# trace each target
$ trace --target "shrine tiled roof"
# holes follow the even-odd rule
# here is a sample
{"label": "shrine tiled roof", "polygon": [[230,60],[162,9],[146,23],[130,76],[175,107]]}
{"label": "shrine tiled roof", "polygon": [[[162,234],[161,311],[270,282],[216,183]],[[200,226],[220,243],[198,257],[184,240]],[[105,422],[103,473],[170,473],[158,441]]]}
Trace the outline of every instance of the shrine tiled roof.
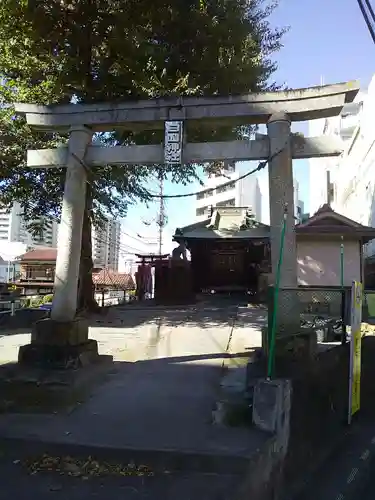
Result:
{"label": "shrine tiled roof", "polygon": [[232,239],[268,239],[269,235],[270,227],[257,221],[246,207],[216,207],[213,212],[212,217],[200,222],[187,226],[176,231],[174,238],[176,240],[183,236],[184,239],[221,239],[225,238]]}
{"label": "shrine tiled roof", "polygon": [[48,261],[55,262],[57,257],[57,248],[36,248],[29,251],[24,254],[20,257],[20,262],[33,261]]}
{"label": "shrine tiled roof", "polygon": [[[252,217],[246,221],[246,209],[239,207],[221,207],[215,209],[211,217],[205,220],[176,230],[174,237],[174,241],[197,239],[240,239],[267,240],[270,236],[270,226],[261,223],[257,221]],[[326,203],[311,217],[302,223],[296,224],[295,229],[297,237],[313,236],[326,238],[331,235],[334,237],[340,236],[358,240],[365,243],[375,238],[375,228],[363,225],[336,212]]]}
{"label": "shrine tiled roof", "polygon": [[135,284],[133,279],[131,275],[127,273],[118,273],[120,272],[104,269],[97,273],[93,274],[93,281],[94,285],[101,286],[111,287],[125,289],[131,289],[135,288]]}

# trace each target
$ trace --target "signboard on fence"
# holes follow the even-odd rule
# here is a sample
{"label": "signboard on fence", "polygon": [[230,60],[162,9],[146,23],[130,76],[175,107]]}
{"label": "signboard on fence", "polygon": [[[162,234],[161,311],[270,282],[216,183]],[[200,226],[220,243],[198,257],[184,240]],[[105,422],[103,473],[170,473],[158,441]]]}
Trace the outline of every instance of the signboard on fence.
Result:
{"label": "signboard on fence", "polygon": [[351,326],[350,349],[349,398],[349,403],[348,422],[351,423],[352,416],[360,409],[360,393],[361,371],[361,331],[362,309],[362,301],[363,293],[362,284],[359,282],[352,282],[351,303]]}
{"label": "signboard on fence", "polygon": [[164,154],[164,160],[165,164],[174,165],[181,165],[182,161],[183,125],[183,121],[165,121],[165,131]]}

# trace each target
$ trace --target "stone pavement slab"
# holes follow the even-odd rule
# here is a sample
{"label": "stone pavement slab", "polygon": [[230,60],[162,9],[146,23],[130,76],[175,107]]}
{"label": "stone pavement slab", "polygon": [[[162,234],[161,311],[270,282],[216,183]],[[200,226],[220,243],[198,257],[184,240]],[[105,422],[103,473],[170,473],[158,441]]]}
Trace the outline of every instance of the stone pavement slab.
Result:
{"label": "stone pavement slab", "polygon": [[[212,425],[212,415],[220,387],[224,360],[233,350],[229,346],[235,338],[235,348],[242,352],[246,349],[259,346],[262,314],[249,312],[236,324],[236,310],[232,308],[222,309],[199,309],[189,308],[181,311],[135,311],[131,314],[118,308],[91,329],[91,336],[99,340],[101,353],[116,354],[116,349],[125,349],[118,354],[114,372],[106,383],[96,389],[89,400],[68,415],[34,415],[6,414],[0,415],[0,436],[31,439],[73,445],[81,445],[102,448],[144,450],[158,450],[167,453],[177,452],[192,456],[197,453],[230,457],[250,457],[265,438],[256,429],[240,428],[229,428]],[[14,341],[10,336],[1,338],[1,342],[11,339],[13,349]],[[123,362],[128,356],[135,362]]]}

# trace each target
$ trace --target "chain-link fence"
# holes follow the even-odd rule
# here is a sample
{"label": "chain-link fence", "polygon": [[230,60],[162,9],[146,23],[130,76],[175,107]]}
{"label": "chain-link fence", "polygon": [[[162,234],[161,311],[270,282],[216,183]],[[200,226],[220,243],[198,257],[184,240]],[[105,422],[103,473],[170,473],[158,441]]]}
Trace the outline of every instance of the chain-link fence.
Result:
{"label": "chain-link fence", "polygon": [[375,290],[366,290],[365,289],[363,298],[362,317],[362,321],[370,323],[375,323]]}
{"label": "chain-link fence", "polygon": [[[346,341],[346,327],[350,319],[350,287],[324,287],[300,287],[296,288],[280,288],[277,297],[275,329],[276,338],[316,333],[319,341],[336,340]],[[275,308],[274,302],[275,298],[274,287],[269,287],[268,294],[268,326],[271,327]]]}
{"label": "chain-link fence", "polygon": [[[309,329],[316,332],[318,336],[318,341],[330,340],[335,341],[339,340],[346,341],[346,325],[350,325],[351,305],[351,287],[299,287],[297,288],[280,288],[278,295],[277,311],[275,332],[277,337],[293,336],[307,333]],[[365,290],[363,295],[362,318],[363,322],[375,323],[375,290]],[[272,321],[274,310],[274,287],[270,286],[268,290],[268,326],[272,325]]]}

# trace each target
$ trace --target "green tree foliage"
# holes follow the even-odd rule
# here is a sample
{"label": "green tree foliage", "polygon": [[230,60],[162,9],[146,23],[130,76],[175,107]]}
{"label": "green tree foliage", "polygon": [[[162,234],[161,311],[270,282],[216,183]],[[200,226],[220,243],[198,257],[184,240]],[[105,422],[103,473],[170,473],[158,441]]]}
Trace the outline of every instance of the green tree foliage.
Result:
{"label": "green tree foliage", "polygon": [[[3,79],[0,85],[0,100],[3,105],[0,109],[0,202],[8,204],[15,199],[20,201],[30,222],[44,214],[58,215],[62,197],[64,171],[60,169],[44,170],[26,168],[26,149],[53,147],[66,141],[67,137],[56,134],[41,134],[30,130],[23,118],[15,117],[10,103],[17,101],[44,104],[79,102],[119,101],[166,96],[194,95],[198,96],[235,94],[276,89],[275,83],[269,81],[276,67],[269,57],[280,48],[283,30],[272,29],[267,19],[275,5],[262,0],[84,0],[1,0],[0,5],[0,69]],[[164,166],[138,166],[97,168],[90,173],[83,247],[87,262],[82,268],[83,275],[88,274],[86,292],[91,288],[90,261],[92,268],[90,241],[92,219],[102,220],[106,215],[125,216],[128,204],[138,200],[148,200],[149,196],[144,183],[155,175],[170,175],[175,182],[189,182],[197,177],[195,165],[169,169]],[[101,136],[98,140],[122,143],[160,143],[160,133],[145,131]],[[231,128],[202,129],[188,129],[189,140],[205,140],[211,138],[227,138],[242,132]]]}

